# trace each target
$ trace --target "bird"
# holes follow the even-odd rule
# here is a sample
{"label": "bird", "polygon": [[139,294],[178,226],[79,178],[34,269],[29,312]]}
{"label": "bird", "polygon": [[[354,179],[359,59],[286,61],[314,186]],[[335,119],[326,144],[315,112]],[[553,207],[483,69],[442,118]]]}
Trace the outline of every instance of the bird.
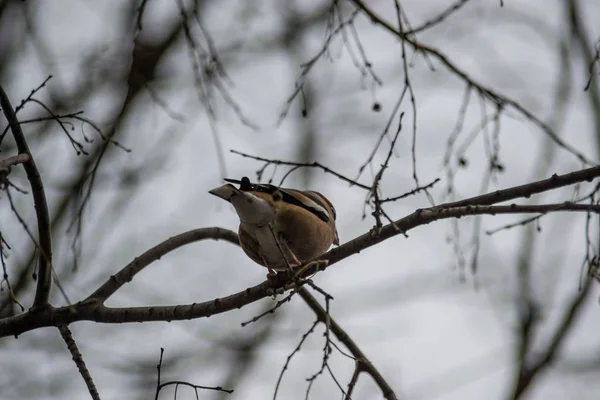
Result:
{"label": "bird", "polygon": [[[268,269],[267,278],[276,276],[276,271],[289,270],[315,258],[324,253],[333,245],[339,245],[339,239],[336,227],[336,212],[331,202],[319,192],[308,190],[303,191],[295,189],[283,188],[269,184],[251,183],[248,177],[244,177],[240,180],[224,179],[227,183],[208,192],[232,204],[240,220],[238,232],[240,246],[249,258]],[[239,189],[231,184],[239,184]]]}

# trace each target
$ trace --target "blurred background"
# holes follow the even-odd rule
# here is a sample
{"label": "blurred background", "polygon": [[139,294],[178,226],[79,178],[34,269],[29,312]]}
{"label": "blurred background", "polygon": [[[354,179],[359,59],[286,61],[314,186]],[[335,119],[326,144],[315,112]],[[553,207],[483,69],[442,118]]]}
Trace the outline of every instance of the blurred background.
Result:
{"label": "blurred background", "polygon": [[[441,179],[430,191],[434,203],[467,197],[586,167],[580,159],[559,145],[537,124],[510,104],[500,107],[479,89],[484,88],[515,101],[593,163],[600,151],[600,64],[593,67],[600,39],[600,3],[595,1],[403,0],[404,27],[417,42],[444,55],[458,69],[452,72],[436,55],[417,51],[358,11],[351,1],[170,1],[13,1],[0,1],[0,81],[16,107],[51,76],[17,114],[46,186],[52,224],[55,273],[70,301],[79,301],[139,254],[171,236],[194,228],[216,226],[237,230],[237,217],[232,207],[207,193],[225,178],[257,177],[264,163],[231,153],[230,149],[266,158],[300,162],[317,162],[369,186],[388,153],[400,112],[405,112],[402,132],[381,183],[382,197],[398,196],[415,188],[414,171],[421,185]],[[597,399],[600,392],[599,283],[581,292],[586,252],[598,250],[598,219],[593,215],[587,234],[585,213],[547,215],[533,223],[494,231],[523,220],[524,216],[490,216],[432,223],[352,256],[315,277],[315,282],[333,296],[331,314],[387,379],[401,399],[512,399],[521,374],[547,354],[553,355],[533,377],[521,399]],[[70,327],[103,399],[153,399],[160,348],[165,348],[161,378],[235,389],[233,394],[201,390],[200,399],[271,399],[282,367],[316,317],[297,295],[273,315],[242,328],[240,324],[276,304],[272,298],[204,320],[115,325],[79,322]],[[175,305],[199,302],[231,294],[264,281],[266,271],[226,242],[203,241],[175,251],[148,267],[109,299],[109,306]],[[90,396],[56,328],[44,328],[0,341],[0,399],[81,399]],[[284,186],[319,190],[333,202],[342,244],[374,227],[365,192],[317,169],[298,169],[287,178]],[[4,192],[0,193],[0,231],[11,249],[5,248],[7,274],[18,300],[28,309],[33,301],[35,248]],[[304,399],[309,377],[321,368],[324,326],[319,325],[292,360],[279,388],[278,399]],[[594,185],[582,184],[517,201],[523,205],[572,200],[588,194]],[[385,205],[385,212],[395,220],[432,203],[420,194]],[[11,203],[32,231],[36,231],[32,198],[9,186]],[[333,378],[325,372],[314,384],[309,397],[323,400],[343,396]],[[334,350],[329,362],[337,380],[346,389],[355,362]],[[364,2],[391,26],[398,28],[395,2],[388,0]],[[353,399],[381,399],[381,393],[370,377],[361,374]],[[0,297],[0,316],[20,314],[4,285]],[[270,165],[259,178],[278,184],[289,168]],[[10,132],[0,144],[0,160],[16,153]],[[11,172],[11,183],[30,191],[21,166]],[[55,284],[50,301],[56,306],[68,303]],[[181,387],[177,399],[197,398],[191,389]],[[406,71],[412,88],[395,108],[406,86]],[[173,387],[162,390],[161,398],[173,398]],[[391,119],[390,133],[376,146]],[[550,349],[557,336],[561,345]]]}

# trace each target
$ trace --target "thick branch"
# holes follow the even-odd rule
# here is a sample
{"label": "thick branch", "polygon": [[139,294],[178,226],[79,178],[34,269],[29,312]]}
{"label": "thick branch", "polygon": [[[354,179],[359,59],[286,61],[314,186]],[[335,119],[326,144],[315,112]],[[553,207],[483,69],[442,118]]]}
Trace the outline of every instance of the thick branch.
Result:
{"label": "thick branch", "polygon": [[23,132],[7,94],[0,84],[0,105],[9,124],[19,153],[29,155],[29,160],[23,163],[24,168],[31,187],[36,213],[38,229],[40,252],[38,272],[38,282],[33,307],[36,308],[47,305],[51,286],[52,251],[49,212],[42,179],[33,157],[30,151]]}
{"label": "thick branch", "polygon": [[[164,242],[124,268],[87,299],[76,304],[59,308],[49,308],[45,310],[33,310],[24,314],[0,320],[0,337],[11,335],[15,335],[44,326],[51,326],[85,320],[107,323],[116,323],[182,320],[206,317],[239,308],[273,294],[273,290],[282,290],[289,282],[289,277],[284,274],[243,291],[224,297],[204,302],[178,306],[110,308],[103,305],[103,298],[109,296],[148,264],[169,251],[192,241],[210,238],[225,239],[236,243],[235,233],[217,228],[206,229],[187,232]],[[562,175],[554,175],[549,179],[498,191],[458,202],[418,210],[402,219],[366,233],[318,257],[319,263],[313,263],[303,270],[302,276],[308,276],[325,269],[342,260],[397,235],[405,233],[414,228],[437,220],[482,214],[541,213],[564,210],[583,211],[598,211],[598,206],[568,203],[544,205],[514,205],[492,206],[484,204],[509,200],[583,181],[590,181],[594,178],[600,176],[600,166]]]}
{"label": "thick branch", "polygon": [[585,181],[590,182],[595,178],[600,176],[600,166],[589,168],[561,175],[554,174],[550,178],[502,190],[499,190],[467,199],[440,205],[437,207],[444,208],[471,205],[485,205],[494,204],[515,199],[521,197],[528,198],[532,195],[540,193]]}
{"label": "thick branch", "polygon": [[156,246],[150,249],[140,256],[135,258],[133,261],[116,274],[111,276],[102,286],[84,300],[84,302],[96,302],[103,303],[122,286],[126,283],[131,281],[135,275],[147,266],[173,250],[188,244],[205,239],[225,240],[235,244],[239,244],[237,234],[226,229],[215,227],[213,228],[202,228],[186,232],[170,238]]}
{"label": "thick branch", "polygon": [[10,157],[4,160],[0,160],[0,170],[2,170],[18,164],[24,163],[28,162],[31,158],[29,154],[23,153],[25,154],[19,154],[15,156]]}
{"label": "thick branch", "polygon": [[[20,315],[0,320],[0,337],[20,334],[40,327],[71,323],[76,321],[87,320],[104,323],[118,323],[183,320],[207,317],[239,308],[271,295],[274,290],[281,289],[288,283],[285,275],[228,296],[200,303],[173,306],[109,308],[93,298],[72,305],[59,308],[50,308],[35,312],[31,311]],[[369,232],[321,256],[319,260],[328,260],[328,266],[398,234],[405,232],[417,226],[424,225],[440,219],[485,213],[511,212],[511,206],[466,206],[447,209],[428,209],[420,210],[392,224],[381,227],[381,233]],[[307,274],[313,274],[316,268],[306,268]]]}
{"label": "thick branch", "polygon": [[358,364],[358,370],[365,372],[371,376],[382,392],[385,399],[390,400],[398,399],[393,390],[377,369],[367,358],[346,332],[338,325],[334,319],[329,316],[326,311],[312,295],[308,291],[305,287],[300,287],[297,291],[307,304],[315,313],[319,321],[325,323],[329,323],[329,327],[339,341],[343,343],[353,356]]}
{"label": "thick branch", "polygon": [[58,328],[65,343],[72,356],[72,358],[76,365],[84,381],[93,400],[100,400],[100,397],[95,385],[75,341],[74,340],[71,332],[67,325],[59,325]]}

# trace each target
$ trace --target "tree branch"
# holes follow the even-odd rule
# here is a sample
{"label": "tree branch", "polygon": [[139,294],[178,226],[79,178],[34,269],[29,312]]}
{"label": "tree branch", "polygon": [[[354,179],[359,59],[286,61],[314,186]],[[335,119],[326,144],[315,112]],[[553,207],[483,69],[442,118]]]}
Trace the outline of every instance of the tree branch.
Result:
{"label": "tree branch", "polygon": [[47,306],[52,280],[52,251],[49,212],[42,179],[29,148],[23,132],[9,98],[1,84],[0,87],[0,105],[9,124],[19,153],[29,155],[29,160],[23,163],[24,168],[28,179],[30,183],[35,207],[38,229],[40,253],[38,268],[39,276],[33,306],[33,308],[39,308]]}
{"label": "tree branch", "polygon": [[591,283],[595,280],[591,277],[587,277],[583,289],[575,296],[570,305],[563,315],[560,322],[553,335],[551,341],[535,362],[530,365],[522,362],[512,399],[519,399],[526,391],[532,382],[540,372],[550,366],[560,348],[567,337],[568,332],[572,329],[576,319],[582,310],[582,305],[590,292]]}
{"label": "tree branch", "polygon": [[175,386],[175,392],[174,399],[176,399],[177,393],[177,388],[180,386],[186,386],[194,389],[197,398],[199,398],[198,393],[198,389],[205,390],[212,390],[222,392],[229,394],[233,393],[235,391],[226,389],[219,386],[215,387],[206,386],[193,384],[189,382],[185,381],[172,381],[161,383],[161,371],[163,359],[164,352],[164,348],[161,348],[159,362],[157,366],[157,383],[155,395],[155,400],[158,400],[159,398],[160,391],[165,387],[173,385]]}
{"label": "tree branch", "polygon": [[100,397],[92,378],[74,339],[70,330],[67,325],[58,325],[58,329],[69,350],[76,365],[84,381],[93,400],[100,400]]}
{"label": "tree branch", "polygon": [[102,304],[121,287],[132,280],[135,275],[147,266],[173,250],[188,244],[206,239],[225,240],[235,244],[239,244],[237,234],[229,230],[216,227],[211,228],[202,228],[186,232],[170,238],[156,246],[150,249],[140,256],[135,259],[116,274],[111,276],[102,286],[84,300],[83,303],[90,302],[95,302]]}
{"label": "tree branch", "polygon": [[488,205],[511,200],[522,197],[527,199],[532,195],[586,181],[590,182],[594,179],[600,176],[600,166],[593,167],[561,175],[553,174],[550,178],[502,190],[499,190],[482,195],[454,202],[442,204],[436,207],[440,208],[457,207],[469,205]]}
{"label": "tree branch", "polygon": [[416,52],[422,52],[431,56],[436,59],[441,63],[449,70],[461,79],[473,87],[478,89],[482,94],[497,104],[510,106],[536,125],[554,142],[559,146],[576,156],[579,160],[589,165],[590,161],[581,152],[562,140],[553,130],[550,126],[535,116],[528,110],[516,101],[495,92],[491,89],[476,81],[466,73],[449,60],[447,56],[438,50],[417,42],[413,35],[404,34],[398,30],[391,24],[387,22],[379,16],[361,0],[349,0],[359,9],[374,23],[379,25],[396,37],[412,46]]}
{"label": "tree branch", "polygon": [[[45,326],[51,326],[85,320],[106,323],[118,323],[183,320],[206,317],[239,308],[271,295],[277,291],[281,292],[289,285],[290,277],[283,273],[258,285],[225,297],[199,303],[172,306],[111,308],[103,305],[103,301],[150,263],[170,251],[189,243],[207,238],[222,239],[237,243],[236,234],[221,228],[205,228],[187,232],[172,238],[149,250],[110,278],[106,283],[85,300],[75,304],[59,308],[48,307],[44,310],[31,310],[26,313],[0,320],[0,337],[14,335]],[[488,203],[500,202],[520,197],[528,197],[533,194],[561,187],[578,182],[589,181],[600,175],[600,166],[578,171],[563,175],[554,175],[548,179],[506,189],[460,201],[418,210],[408,216],[366,233],[324,254],[303,268],[301,277],[307,277],[340,261],[399,234],[403,234],[414,228],[437,220],[485,214],[542,213],[565,210],[598,212],[598,205],[583,205],[567,202],[559,204],[539,205],[512,205],[492,206]]]}
{"label": "tree branch", "polygon": [[299,295],[303,298],[306,303],[315,313],[320,322],[329,324],[329,328],[334,334],[346,347],[354,357],[357,363],[357,370],[369,374],[373,379],[382,392],[385,399],[390,400],[398,399],[393,390],[377,369],[367,358],[346,332],[335,321],[309,292],[306,288],[302,287],[297,290]]}
{"label": "tree branch", "polygon": [[29,154],[23,153],[24,154],[19,154],[15,156],[10,157],[4,160],[0,160],[0,170],[3,170],[12,166],[15,165],[28,162],[31,158]]}

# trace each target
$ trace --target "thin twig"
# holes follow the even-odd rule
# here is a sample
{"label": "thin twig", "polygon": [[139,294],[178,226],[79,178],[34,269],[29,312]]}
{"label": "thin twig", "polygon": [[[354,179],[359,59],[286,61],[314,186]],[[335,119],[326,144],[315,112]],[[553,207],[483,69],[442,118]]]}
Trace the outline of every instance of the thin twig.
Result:
{"label": "thin twig", "polygon": [[[402,52],[401,52],[404,75],[404,84],[408,89],[412,111],[412,128],[411,147],[412,175],[416,187],[420,187],[417,171],[417,157],[416,153],[417,133],[417,110],[415,94],[409,76],[409,69],[407,59],[406,41],[402,40],[401,43]],[[403,11],[399,1],[395,0],[395,4],[398,26],[398,30],[404,37]],[[432,205],[434,204],[433,199],[425,189],[425,191]]]}
{"label": "thin twig", "polygon": [[396,133],[393,138],[386,159],[375,176],[373,183],[367,197],[366,203],[372,202],[374,208],[373,215],[376,221],[376,227],[379,228],[382,226],[381,217],[384,213],[381,207],[381,201],[379,195],[380,192],[379,185],[385,171],[388,167],[390,160],[395,148],[396,142],[402,129],[402,120],[405,112],[401,112],[399,117],[398,126]]}
{"label": "thin twig", "polygon": [[[31,98],[30,101],[39,105],[49,114],[51,118],[57,122],[65,134],[68,138],[71,144],[77,155],[89,155],[85,148],[83,144],[75,139],[69,132],[65,124],[70,125],[74,129],[71,123],[63,121],[47,106],[42,102],[34,98]],[[84,138],[88,142],[87,138],[84,134]]]}
{"label": "thin twig", "polygon": [[381,203],[392,202],[408,197],[431,188],[437,183],[440,181],[440,178],[436,178],[435,180],[426,185],[418,187],[412,190],[401,195],[389,198],[381,199],[380,201]]}
{"label": "thin twig", "polygon": [[72,358],[76,365],[87,387],[91,397],[94,400],[100,400],[100,397],[92,378],[74,339],[70,330],[67,325],[62,325],[63,324],[57,326],[62,337],[66,344],[68,349],[72,356]]}
{"label": "thin twig", "polygon": [[[33,89],[30,93],[27,98],[23,99],[19,105],[14,109],[14,113],[15,115],[32,99],[33,95],[43,88],[44,88],[47,83],[53,76],[49,75],[39,86]],[[0,146],[2,143],[4,138],[10,127],[10,123],[5,130],[0,135]]]}
{"label": "thin twig", "polygon": [[261,157],[255,156],[235,150],[230,150],[230,152],[241,156],[246,158],[250,158],[255,160],[264,162],[268,165],[282,165],[296,167],[301,167],[318,168],[322,170],[326,173],[333,175],[342,180],[349,183],[352,186],[357,186],[361,188],[366,190],[370,190],[370,186],[364,185],[354,180],[336,172],[330,169],[322,164],[318,162],[307,163],[303,163],[291,162],[279,160],[274,160]]}
{"label": "thin twig", "polygon": [[295,83],[295,88],[291,95],[287,99],[284,107],[280,114],[277,123],[277,127],[281,124],[287,115],[294,100],[304,89],[304,85],[307,77],[311,70],[317,63],[321,59],[323,55],[327,54],[330,45],[333,40],[339,33],[343,31],[346,26],[352,23],[358,14],[357,10],[355,10],[346,21],[341,22],[336,29],[335,29],[326,37],[325,42],[318,53],[309,60],[301,65],[302,70]]}
{"label": "thin twig", "polygon": [[382,392],[384,398],[388,400],[397,399],[397,397],[389,384],[372,363],[367,358],[357,345],[337,322],[329,316],[327,312],[309,292],[305,287],[298,289],[299,295],[304,299],[306,303],[315,313],[319,321],[324,323],[328,323],[332,332],[340,342],[342,342],[359,363],[362,365],[363,371],[370,375]]}
{"label": "thin twig", "polygon": [[383,130],[379,136],[374,147],[366,161],[360,166],[357,175],[354,179],[356,181],[358,180],[367,166],[371,164],[384,138],[388,136],[389,130],[402,103],[404,97],[407,91],[407,87],[405,86],[394,106],[390,115],[385,125]]}
{"label": "thin twig", "polygon": [[259,320],[265,316],[273,313],[284,304],[290,301],[293,296],[297,292],[293,289],[289,294],[282,299],[280,300],[272,307],[260,314],[247,321],[241,323],[241,326],[244,327],[251,323],[253,323]]}
{"label": "thin twig", "polygon": [[594,164],[581,152],[561,139],[552,129],[549,125],[539,119],[519,103],[514,100],[499,94],[470,77],[466,72],[458,67],[449,60],[447,56],[438,50],[418,42],[414,38],[399,31],[393,26],[375,13],[363,0],[350,0],[359,9],[374,23],[379,25],[387,31],[413,47],[418,52],[429,55],[436,59],[455,75],[473,87],[477,88],[486,98],[495,103],[511,107],[540,128],[545,134],[559,146],[575,156],[582,162],[588,165]]}
{"label": "thin twig", "polygon": [[583,289],[574,297],[569,306],[561,317],[561,320],[553,334],[549,344],[539,355],[534,362],[529,365],[524,365],[519,374],[512,398],[516,400],[522,396],[539,373],[551,365],[566,339],[569,332],[573,327],[577,318],[582,311],[584,303],[591,291],[590,289],[594,280],[588,277],[585,281]]}
{"label": "thin twig", "polygon": [[23,306],[18,300],[13,290],[13,288],[10,282],[6,264],[4,249],[5,247],[10,250],[10,246],[8,244],[4,239],[0,231],[0,263],[2,266],[3,274],[2,279],[0,282],[0,291],[4,290],[3,286],[5,282],[9,293],[9,297],[13,304],[17,304],[20,308],[23,313],[26,310]]}
{"label": "thin twig", "polygon": [[324,371],[327,368],[338,385],[344,394],[345,393],[337,381],[337,380],[331,371],[328,363],[332,350],[330,332],[330,324],[331,320],[330,311],[330,300],[333,299],[330,295],[325,293],[322,289],[319,288],[320,293],[324,293],[326,308],[325,306],[325,311],[326,315],[324,319],[317,318],[325,325],[325,331],[324,335],[325,339],[325,343],[323,349],[323,354],[321,366],[317,372],[307,379],[309,383],[305,395],[305,399],[308,400],[310,392],[312,386],[316,380]]}
{"label": "thin twig", "polygon": [[208,386],[197,385],[186,381],[172,381],[161,383],[161,371],[162,363],[164,352],[164,348],[161,347],[160,352],[160,357],[159,362],[157,365],[157,382],[155,394],[155,400],[158,400],[160,392],[164,387],[174,385],[175,387],[175,392],[174,399],[176,399],[177,390],[179,386],[187,386],[194,389],[197,399],[198,397],[198,389],[205,390],[212,390],[216,391],[223,392],[230,394],[235,390],[225,389],[219,386],[214,387]]}
{"label": "thin twig", "polygon": [[308,331],[303,334],[298,344],[294,350],[289,354],[277,380],[273,397],[273,400],[276,400],[278,391],[284,374],[288,368],[292,358],[295,354],[299,352],[303,344],[310,334],[312,334],[319,322],[317,319],[311,326]]}
{"label": "thin twig", "polygon": [[406,35],[413,35],[423,31],[429,29],[442,22],[452,14],[457,11],[465,5],[469,0],[458,0],[456,3],[452,4],[445,9],[436,16],[425,22],[420,26],[410,30],[403,33]]}

